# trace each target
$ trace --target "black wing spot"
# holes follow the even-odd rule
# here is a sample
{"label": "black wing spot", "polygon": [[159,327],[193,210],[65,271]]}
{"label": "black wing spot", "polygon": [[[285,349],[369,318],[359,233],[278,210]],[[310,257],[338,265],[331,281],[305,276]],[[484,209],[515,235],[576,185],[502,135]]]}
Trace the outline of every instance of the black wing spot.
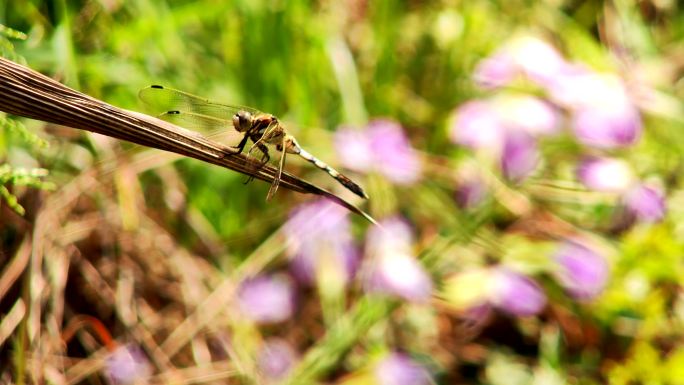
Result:
{"label": "black wing spot", "polygon": [[180,114],[181,112],[177,110],[171,110],[173,111],[168,111],[165,113],[171,115],[174,114]]}
{"label": "black wing spot", "polygon": [[151,85],[150,88],[160,89],[164,89],[164,87],[160,85]]}

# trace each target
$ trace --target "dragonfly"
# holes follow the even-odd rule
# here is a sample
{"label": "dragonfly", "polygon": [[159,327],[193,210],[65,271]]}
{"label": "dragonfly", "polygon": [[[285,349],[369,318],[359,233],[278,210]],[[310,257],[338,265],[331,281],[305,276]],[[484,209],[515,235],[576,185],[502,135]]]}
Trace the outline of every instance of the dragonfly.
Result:
{"label": "dragonfly", "polygon": [[277,190],[285,163],[286,153],[298,155],[318,168],[324,171],[343,186],[355,194],[365,199],[370,198],[360,186],[344,175],[302,148],[294,137],[290,134],[276,116],[248,107],[219,103],[182,91],[158,85],[152,85],[143,89],[139,93],[139,98],[148,105],[162,107],[167,110],[158,117],[186,128],[197,127],[205,129],[232,127],[244,136],[234,148],[240,153],[244,150],[249,140],[253,143],[246,153],[251,156],[253,151],[259,150],[262,154],[260,167],[270,160],[269,146],[274,147],[280,154],[278,171],[268,191],[267,200],[271,199]]}

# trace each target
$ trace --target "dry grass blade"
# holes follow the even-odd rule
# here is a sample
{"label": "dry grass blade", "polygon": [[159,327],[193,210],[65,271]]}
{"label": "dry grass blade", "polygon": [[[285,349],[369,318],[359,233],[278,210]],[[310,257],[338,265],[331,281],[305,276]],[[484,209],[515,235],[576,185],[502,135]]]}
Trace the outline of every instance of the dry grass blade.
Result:
{"label": "dry grass blade", "polygon": [[[272,182],[277,172],[275,167],[267,165],[257,170],[251,167],[247,155],[237,154],[234,149],[209,139],[196,132],[188,130],[143,114],[118,108],[69,88],[54,80],[28,68],[0,57],[0,110],[12,114],[94,132],[146,146],[176,153],[210,163],[225,167],[264,181]],[[320,188],[284,171],[279,186],[302,193],[310,193],[324,197],[375,223],[369,215],[333,193]]]}

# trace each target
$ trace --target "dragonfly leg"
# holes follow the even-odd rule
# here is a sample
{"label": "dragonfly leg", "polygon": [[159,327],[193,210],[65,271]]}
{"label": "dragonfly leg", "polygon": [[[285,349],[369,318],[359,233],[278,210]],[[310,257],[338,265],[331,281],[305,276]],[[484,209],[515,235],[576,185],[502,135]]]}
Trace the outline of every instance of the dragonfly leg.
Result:
{"label": "dragonfly leg", "polygon": [[[261,169],[270,159],[270,157],[267,146],[261,143],[256,143],[248,152],[248,154],[252,152],[252,151],[255,147],[259,149],[262,153],[262,156],[259,164],[258,165],[254,165],[254,169],[255,171]],[[253,176],[249,176],[247,180],[243,184],[247,184],[251,182],[254,178]]]}
{"label": "dragonfly leg", "polygon": [[281,179],[287,152],[282,150],[284,146],[285,140],[285,136],[283,136],[283,140],[279,145],[281,149],[281,156],[278,169],[270,188],[269,189],[268,194],[266,200],[269,201],[274,195],[278,188]]}
{"label": "dragonfly leg", "polygon": [[261,143],[257,144],[258,148],[262,151],[263,155],[261,161],[261,165],[260,163],[259,168],[263,167],[270,159],[270,157],[267,146]]}
{"label": "dragonfly leg", "polygon": [[231,147],[237,150],[238,150],[238,154],[242,152],[249,138],[249,136],[248,135],[244,135],[242,139],[238,145],[237,146],[233,146]]}

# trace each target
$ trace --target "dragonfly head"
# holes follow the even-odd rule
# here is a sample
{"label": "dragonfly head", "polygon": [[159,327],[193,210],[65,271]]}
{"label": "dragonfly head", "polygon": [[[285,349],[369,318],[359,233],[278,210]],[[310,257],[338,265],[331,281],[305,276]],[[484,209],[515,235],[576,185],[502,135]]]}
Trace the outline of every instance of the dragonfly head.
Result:
{"label": "dragonfly head", "polygon": [[233,117],[233,124],[235,129],[239,132],[246,132],[251,128],[252,124],[253,117],[250,112],[243,110],[239,110]]}

